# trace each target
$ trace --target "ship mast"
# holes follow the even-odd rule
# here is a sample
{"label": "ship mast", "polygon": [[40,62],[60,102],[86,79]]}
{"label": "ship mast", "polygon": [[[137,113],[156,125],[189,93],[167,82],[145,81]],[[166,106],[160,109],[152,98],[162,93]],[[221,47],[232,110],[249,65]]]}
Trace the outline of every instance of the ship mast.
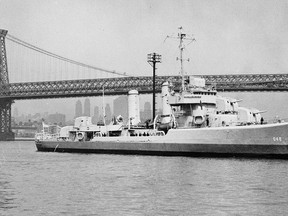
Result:
{"label": "ship mast", "polygon": [[[182,83],[181,88],[182,86],[182,90],[183,92],[185,87],[184,82],[184,78],[185,80],[184,75],[183,60],[183,51],[184,49],[183,40],[186,36],[186,34],[184,34],[181,32],[182,28],[183,27],[178,28],[180,29],[180,33],[178,33],[178,37],[180,40],[179,48],[180,52],[180,58],[177,58],[177,60],[180,60],[180,66],[181,64],[180,72],[182,79]],[[188,60],[189,62],[189,59]]]}
{"label": "ship mast", "polygon": [[188,45],[194,41],[195,41],[195,38],[188,36],[184,33],[182,33],[183,28],[181,26],[177,29],[179,29],[179,32],[177,37],[169,36],[166,37],[168,38],[172,38],[179,39],[179,50],[180,52],[179,57],[178,57],[175,59],[180,61],[180,73],[182,81],[181,84],[181,88],[183,92],[185,89],[185,78],[183,62],[186,61],[190,61],[190,59],[183,59],[183,51],[185,48],[184,40],[187,40],[191,42]]}

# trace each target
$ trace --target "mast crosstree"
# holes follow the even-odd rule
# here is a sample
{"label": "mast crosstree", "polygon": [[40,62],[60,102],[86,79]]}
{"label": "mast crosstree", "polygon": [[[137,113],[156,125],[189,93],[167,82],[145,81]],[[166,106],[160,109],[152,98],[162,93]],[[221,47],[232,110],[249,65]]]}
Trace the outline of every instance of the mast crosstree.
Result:
{"label": "mast crosstree", "polygon": [[194,41],[196,41],[196,39],[195,38],[188,35],[184,33],[183,32],[183,27],[181,26],[177,29],[179,29],[179,33],[178,33],[177,37],[173,36],[168,36],[165,38],[171,38],[178,39],[179,41],[179,48],[180,54],[179,52],[179,57],[178,57],[175,59],[180,61],[180,73],[182,80],[181,84],[182,90],[183,92],[185,89],[185,75],[183,63],[185,61],[190,61],[190,59],[184,59],[183,56],[183,52],[185,48],[187,45],[184,44],[184,40],[190,41],[190,43],[188,45]]}

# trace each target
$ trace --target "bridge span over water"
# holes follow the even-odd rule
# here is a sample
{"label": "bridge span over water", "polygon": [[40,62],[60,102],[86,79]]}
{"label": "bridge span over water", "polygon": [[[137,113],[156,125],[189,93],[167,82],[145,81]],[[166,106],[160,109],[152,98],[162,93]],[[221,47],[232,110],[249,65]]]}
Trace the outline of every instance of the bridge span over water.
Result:
{"label": "bridge span over water", "polygon": [[[152,93],[153,87],[153,78],[150,76],[144,76],[134,77],[119,73],[91,66],[65,58],[41,49],[25,42],[10,35],[7,35],[8,31],[0,29],[0,93],[0,140],[15,139],[11,129],[11,105],[15,100],[38,99],[53,98],[76,97],[98,96],[102,95],[104,89],[106,95],[123,95],[127,94],[129,90],[134,89],[138,90],[140,94],[148,94]],[[39,64],[34,70],[31,65],[21,68],[28,68],[28,74],[33,73],[37,75],[42,70],[47,70],[47,68],[43,68],[42,65],[48,65],[49,71],[48,75],[52,72],[56,74],[66,70],[71,74],[75,69],[67,67],[67,62],[77,68],[75,73],[82,74],[78,67],[83,67],[85,71],[96,70],[114,75],[114,77],[94,78],[85,79],[81,78],[54,80],[50,77],[50,81],[9,82],[8,69],[5,40],[7,38],[12,43],[44,55],[55,60],[42,63],[38,56],[34,57]],[[206,84],[215,86],[218,91],[288,91],[288,74],[241,74],[231,75],[206,75],[200,76],[206,79]],[[176,86],[180,86],[180,76],[156,76],[156,92],[160,92],[162,83],[169,80]],[[61,66],[53,70],[53,66],[51,62],[55,62],[57,66],[60,62],[64,62],[66,66]],[[22,61],[28,62],[29,58],[26,53],[15,59],[25,59]],[[20,75],[16,67],[14,77],[25,77],[28,75]],[[22,53],[17,51],[17,54]]]}
{"label": "bridge span over water", "polygon": [[[94,79],[74,80],[58,81],[36,82],[14,83],[3,86],[0,92],[0,100],[6,99],[13,100],[37,99],[52,98],[75,97],[101,96],[104,88],[105,95],[126,95],[130,89],[134,89],[138,90],[140,94],[150,94],[153,90],[153,78],[149,76],[141,76],[139,77],[126,77],[110,78]],[[206,79],[206,84],[215,86],[218,91],[279,91],[288,91],[288,74],[252,74],[248,75],[212,75],[200,76]],[[156,92],[160,94],[162,82],[169,80],[176,86],[180,87],[181,81],[179,76],[156,76]]]}

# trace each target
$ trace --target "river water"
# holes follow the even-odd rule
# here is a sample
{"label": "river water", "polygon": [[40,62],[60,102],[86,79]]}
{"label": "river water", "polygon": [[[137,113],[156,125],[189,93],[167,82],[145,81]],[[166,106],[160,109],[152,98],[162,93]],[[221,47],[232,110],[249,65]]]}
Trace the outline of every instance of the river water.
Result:
{"label": "river water", "polygon": [[0,215],[102,215],[217,215],[288,215],[288,160],[258,159],[212,158],[170,157],[121,155],[37,152],[33,141],[0,142]]}

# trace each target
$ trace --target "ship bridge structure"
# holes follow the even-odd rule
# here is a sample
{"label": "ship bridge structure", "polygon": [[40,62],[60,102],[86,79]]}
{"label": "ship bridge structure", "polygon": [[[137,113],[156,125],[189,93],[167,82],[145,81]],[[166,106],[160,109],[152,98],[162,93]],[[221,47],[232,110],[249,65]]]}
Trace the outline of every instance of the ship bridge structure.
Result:
{"label": "ship bridge structure", "polygon": [[[153,76],[132,76],[128,74],[89,65],[66,58],[40,48],[17,38],[9,34],[7,30],[0,29],[0,44],[1,48],[0,59],[0,140],[14,140],[14,135],[11,128],[11,107],[13,102],[18,100],[78,97],[97,96],[101,96],[105,88],[105,95],[126,95],[129,90],[136,89],[141,94],[151,94],[153,91]],[[205,78],[208,85],[212,85],[219,91],[288,91],[288,74],[228,74],[226,75],[210,75],[200,76]],[[177,87],[181,87],[181,77],[177,76],[156,76],[156,92],[160,93],[162,83],[169,80]]]}

